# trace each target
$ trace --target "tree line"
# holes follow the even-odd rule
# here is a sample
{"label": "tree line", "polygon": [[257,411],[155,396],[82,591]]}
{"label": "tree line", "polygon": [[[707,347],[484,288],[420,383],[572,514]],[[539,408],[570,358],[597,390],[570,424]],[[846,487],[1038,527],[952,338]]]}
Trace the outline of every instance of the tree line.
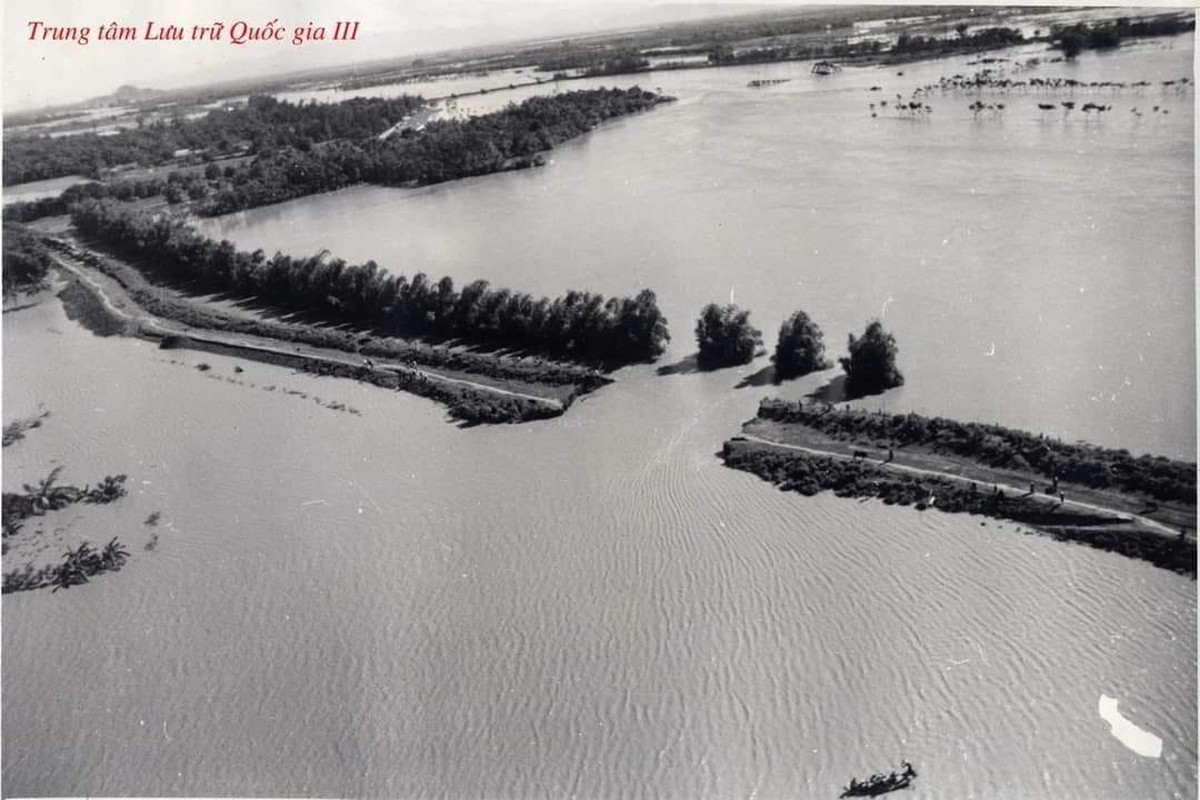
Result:
{"label": "tree line", "polygon": [[321,142],[377,136],[424,105],[421,97],[405,96],[394,98],[355,98],[338,103],[317,103],[295,104],[264,95],[252,96],[244,107],[214,109],[192,121],[176,115],[111,135],[88,133],[59,137],[6,137],[3,155],[3,185],[77,174],[99,179],[105,169],[128,163],[150,166],[168,164],[181,149],[223,154],[242,150],[263,155],[281,148],[308,148]]}
{"label": "tree line", "polygon": [[1024,35],[1017,29],[1002,27],[989,27],[967,34],[965,25],[960,27],[956,37],[922,36],[903,32],[890,47],[880,40],[844,41],[829,43],[795,43],[750,47],[737,49],[724,45],[712,49],[706,58],[711,65],[720,66],[794,60],[806,60],[824,57],[851,58],[855,57],[889,55],[897,57],[979,51],[1006,47],[1024,42]]}
{"label": "tree line", "polygon": [[650,60],[635,50],[627,50],[615,52],[585,50],[556,54],[539,62],[536,68],[538,71],[554,73],[556,78],[566,75],[566,70],[579,70],[580,75],[588,77],[608,76],[635,73],[651,70]]}
{"label": "tree line", "polygon": [[268,259],[261,249],[250,253],[238,250],[228,241],[217,242],[162,216],[152,217],[110,200],[84,200],[71,209],[75,227],[124,256],[145,259],[160,266],[174,280],[195,282],[208,289],[251,295],[281,307],[315,311],[338,321],[369,324],[402,334],[456,337],[470,341],[523,348],[588,362],[618,364],[657,358],[669,340],[667,321],[658,309],[655,293],[647,288],[632,298],[608,297],[589,292],[571,291],[552,300],[492,286],[480,279],[457,290],[449,276],[434,281],[422,272],[410,278],[385,272],[373,260],[355,266],[323,253],[302,259],[278,253]]}
{"label": "tree line", "polygon": [[1189,15],[1185,17],[1175,16],[1164,16],[1135,20],[1123,17],[1109,23],[1090,25],[1084,22],[1052,29],[1050,37],[1055,46],[1062,50],[1066,59],[1073,59],[1084,49],[1109,49],[1119,47],[1124,38],[1174,35],[1195,30],[1195,18]]}
{"label": "tree line", "polygon": [[[72,203],[86,198],[129,200],[161,195],[172,205],[191,200],[200,215],[219,215],[367,182],[388,185],[421,185],[533,165],[538,153],[594,128],[603,120],[648,108],[667,99],[636,88],[627,90],[598,89],[530,99],[520,105],[464,121],[449,120],[430,123],[422,132],[408,128],[382,142],[374,136],[362,141],[338,140],[315,145],[261,151],[258,157],[241,165],[209,163],[202,170],[169,172],[165,177],[124,178],[73,185],[56,197],[10,204],[3,209],[4,220],[25,222],[46,216],[65,214]],[[267,98],[272,106],[308,109]]]}
{"label": "tree line", "polygon": [[441,120],[428,123],[422,131],[407,129],[382,141],[375,137],[364,140],[343,139],[308,149],[289,147],[259,157],[211,180],[211,195],[197,207],[201,214],[217,215],[365,182],[397,186],[424,185],[534,165],[537,154],[593,129],[605,120],[647,109],[667,99],[636,87],[629,89],[597,89],[531,98],[493,113],[464,120]]}
{"label": "tree line", "polygon": [[1026,37],[1017,29],[1005,27],[988,27],[968,34],[966,24],[962,23],[956,28],[957,34],[956,38],[927,37],[902,33],[888,52],[898,55],[965,50],[971,51],[1004,48],[1024,42]]}

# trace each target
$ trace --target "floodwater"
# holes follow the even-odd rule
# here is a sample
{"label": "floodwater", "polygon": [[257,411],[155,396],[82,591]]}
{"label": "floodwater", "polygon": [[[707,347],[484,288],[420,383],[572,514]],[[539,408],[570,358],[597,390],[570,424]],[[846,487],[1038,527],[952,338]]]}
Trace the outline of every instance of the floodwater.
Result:
{"label": "floodwater", "polygon": [[[637,76],[680,100],[558,148],[546,168],[409,190],[365,186],[204,221],[201,230],[245,248],[308,255],[324,248],[355,263],[372,259],[393,272],[452,276],[459,285],[477,278],[551,297],[576,287],[624,296],[646,285],[656,291],[676,337],[668,362],[695,350],[690,328],[704,303],[733,298],[771,338],[784,318],[801,307],[822,327],[832,354],[844,353],[846,337],[880,316],[897,338],[908,385],[871,404],[1006,424],[1067,438],[1191,459],[1195,458],[1194,237],[1191,92],[1178,87],[982,95],[1006,110],[971,113],[976,93],[928,93],[929,114],[909,118],[893,112],[895,97],[949,75],[980,69],[955,59],[813,77],[806,63]],[[1181,36],[1102,56],[1084,55],[1076,65],[1050,64],[1014,76],[1161,82],[1190,74],[1192,49]],[[1104,114],[1038,110],[1037,104],[1071,99],[1113,106]],[[459,100],[500,106],[546,86]],[[749,79],[791,78],[763,90],[746,88]]]}
{"label": "floodwater", "polygon": [[73,175],[62,177],[30,182],[3,187],[3,205],[24,201],[34,201],[59,195],[67,188],[77,184],[91,182],[87,177]]}
{"label": "floodwater", "polygon": [[375,97],[392,98],[404,95],[419,96],[427,99],[448,97],[468,93],[505,90],[513,86],[549,79],[550,75],[529,67],[454,74],[355,88],[339,88],[340,84],[332,86],[318,86],[294,89],[275,93],[276,99],[296,103],[318,102],[322,103],[339,102],[358,97]]}
{"label": "floodwater", "polygon": [[[45,405],[53,416],[5,453],[5,489],[39,478],[59,459],[70,484],[127,471],[132,494],[72,523],[101,541],[118,534],[134,554],[126,568],[65,592],[6,595],[3,602],[4,795],[211,795],[455,797],[834,797],[847,780],[912,760],[920,773],[912,797],[1189,797],[1196,791],[1196,582],[1135,561],[1022,533],[1012,525],[823,496],[807,499],[722,467],[714,454],[767,393],[807,394],[834,374],[813,375],[785,387],[735,387],[767,363],[707,374],[637,365],[554,421],[460,430],[430,401],[376,388],[228,359],[91,336],[50,302],[4,315],[6,421]],[[934,97],[932,119],[869,118],[870,84],[892,92],[939,74],[947,62],[841,75],[819,84],[800,65],[655,76],[680,102],[612,125],[558,151],[547,168],[413,191],[360,188],[208,223],[246,248],[329,249],[342,257],[555,294],[574,286],[621,294],[654,287],[678,337],[662,364],[683,361],[699,305],[733,295],[768,332],[799,306],[824,326],[834,356],[846,334],[882,312],[898,339],[908,385],[869,403],[999,421],[1151,452],[1191,456],[1194,438],[1190,94],[1127,98],[1130,105],[1172,104],[1172,116],[1041,119],[1027,97],[996,118],[973,119],[964,96]],[[1188,74],[1191,49],[1083,58],[1075,70]],[[1163,740],[1161,758],[1141,757],[1114,737],[1097,710],[1101,695],[1116,699],[1125,719]],[[794,80],[766,90],[745,89],[746,80],[785,74]],[[361,410],[358,416],[322,406],[333,400]]]}

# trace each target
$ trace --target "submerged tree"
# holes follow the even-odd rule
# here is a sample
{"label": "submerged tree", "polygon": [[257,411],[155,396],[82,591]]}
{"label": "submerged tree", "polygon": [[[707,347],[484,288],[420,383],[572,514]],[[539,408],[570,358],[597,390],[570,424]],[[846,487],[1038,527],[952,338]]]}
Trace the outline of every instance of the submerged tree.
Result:
{"label": "submerged tree", "polygon": [[697,323],[695,331],[699,348],[698,363],[704,370],[749,363],[762,346],[761,332],[748,323],[749,311],[740,309],[732,304],[720,306],[712,302],[703,309]]}
{"label": "submerged tree", "polygon": [[904,384],[904,377],[895,364],[897,349],[894,337],[884,330],[880,320],[873,320],[868,325],[862,337],[858,338],[850,333],[848,345],[849,356],[838,359],[846,374],[847,391],[852,395],[875,393]]}
{"label": "submerged tree", "polygon": [[797,311],[781,325],[773,359],[777,377],[783,379],[800,376],[813,371],[825,369],[831,366],[824,356],[823,332],[803,311]]}

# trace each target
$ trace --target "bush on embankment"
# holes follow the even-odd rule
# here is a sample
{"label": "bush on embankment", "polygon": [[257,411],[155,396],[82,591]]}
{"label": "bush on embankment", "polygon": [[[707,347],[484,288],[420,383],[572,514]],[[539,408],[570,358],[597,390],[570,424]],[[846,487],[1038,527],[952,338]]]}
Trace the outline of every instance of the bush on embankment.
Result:
{"label": "bush on embankment", "polygon": [[860,438],[901,447],[913,445],[968,458],[990,467],[1031,471],[1047,478],[1094,488],[1139,493],[1160,500],[1194,504],[1196,493],[1196,464],[1145,455],[1135,458],[1129,452],[1084,444],[1067,444],[1044,436],[999,426],[922,416],[914,413],[890,415],[858,410],[834,410],[821,406],[765,398],[760,405],[758,415],[761,419],[806,425],[834,438],[845,440]]}
{"label": "bush on embankment", "polygon": [[1119,553],[1185,574],[1196,574],[1196,540],[1169,536],[1145,529],[1122,526],[1116,517],[1071,510],[1065,507],[1048,505],[1045,499],[1023,495],[1011,496],[968,483],[932,476],[918,476],[881,468],[873,464],[782,449],[733,439],[725,443],[722,453],[725,466],[757,475],[784,490],[811,496],[830,489],[839,497],[880,498],[885,504],[914,505],[919,511],[932,507],[945,512],[979,514],[1028,524],[1059,538],[1079,541],[1096,548]]}

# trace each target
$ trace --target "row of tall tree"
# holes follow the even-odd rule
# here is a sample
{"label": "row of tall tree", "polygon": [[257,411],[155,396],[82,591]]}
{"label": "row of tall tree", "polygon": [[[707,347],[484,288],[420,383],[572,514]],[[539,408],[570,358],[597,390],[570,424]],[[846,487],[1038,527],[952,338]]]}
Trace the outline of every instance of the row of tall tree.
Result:
{"label": "row of tall tree", "polygon": [[[712,302],[702,309],[695,328],[698,350],[697,363],[704,370],[749,363],[762,351],[762,332],[750,323],[748,311],[731,304],[721,306]],[[847,391],[855,395],[875,393],[903,384],[904,378],[895,363],[898,350],[894,337],[884,329],[880,321],[872,320],[860,338],[849,334],[848,356],[840,358],[839,362],[846,374]],[[773,356],[777,378],[786,379],[828,368],[821,328],[803,311],[796,311],[781,324]]]}
{"label": "row of tall tree", "polygon": [[251,253],[237,250],[230,241],[217,242],[163,216],[151,216],[110,200],[85,200],[72,207],[72,218],[79,231],[99,240],[118,254],[155,263],[173,280],[193,282],[207,289],[250,295],[280,307],[315,312],[338,321],[368,324],[399,334],[448,336],[486,344],[518,347],[589,362],[615,364],[652,359],[660,355],[669,339],[667,321],[658,309],[655,293],[648,289],[629,299],[573,290],[551,301],[477,280],[457,290],[449,276],[435,281],[421,272],[411,278],[390,274],[371,261],[356,266],[324,253],[301,259],[278,253],[268,259],[261,249]]}
{"label": "row of tall tree", "polygon": [[946,38],[933,36],[927,37],[905,33],[899,36],[889,52],[899,55],[908,54],[967,50],[971,51],[1003,48],[1022,43],[1025,37],[1019,29],[1004,27],[987,27],[970,34],[966,23],[962,23],[956,27],[956,38]]}

